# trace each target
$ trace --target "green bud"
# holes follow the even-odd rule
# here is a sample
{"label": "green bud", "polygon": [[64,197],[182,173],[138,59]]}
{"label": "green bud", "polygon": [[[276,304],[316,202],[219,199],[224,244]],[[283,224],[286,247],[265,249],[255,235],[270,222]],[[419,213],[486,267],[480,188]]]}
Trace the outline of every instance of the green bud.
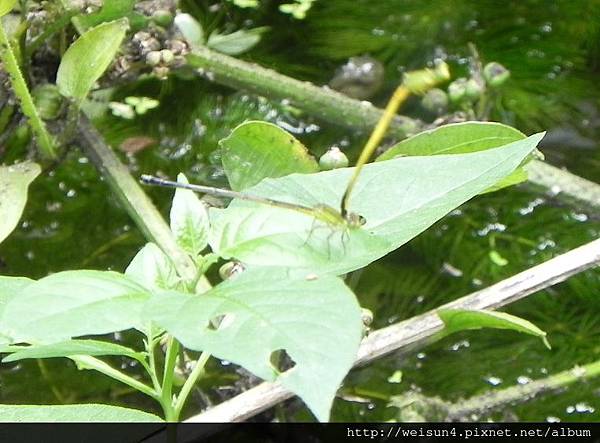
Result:
{"label": "green bud", "polygon": [[330,148],[327,152],[320,157],[319,163],[321,170],[329,170],[347,167],[349,163],[348,159],[344,153],[336,146]]}
{"label": "green bud", "polygon": [[168,49],[164,49],[160,51],[161,58],[163,62],[167,65],[171,64],[172,63],[174,59],[174,55],[172,51]]}
{"label": "green bud", "polygon": [[174,20],[174,16],[170,11],[166,10],[157,10],[152,14],[151,18],[156,24],[165,28],[170,26]]}
{"label": "green bud", "polygon": [[483,70],[483,75],[487,83],[492,87],[496,87],[502,85],[510,76],[510,71],[503,66],[499,63],[495,62],[491,62],[486,64]]}
{"label": "green bud", "polygon": [[484,91],[484,86],[474,79],[472,78],[466,82],[465,89],[465,96],[470,100],[474,101],[480,98]]}
{"label": "green bud", "polygon": [[448,95],[450,99],[453,103],[458,103],[462,101],[465,97],[466,93],[466,86],[467,80],[464,78],[459,78],[451,83],[448,87]]}
{"label": "green bud", "polygon": [[364,326],[368,327],[372,324],[373,318],[374,317],[373,312],[369,309],[365,308],[361,308],[361,318]]}
{"label": "green bud", "polygon": [[150,51],[146,56],[146,63],[151,66],[156,66],[160,64],[162,59],[162,56],[160,51]]}
{"label": "green bud", "polygon": [[429,111],[436,114],[441,114],[445,112],[448,106],[448,96],[442,89],[435,88],[428,91],[424,96],[421,101],[423,107]]}
{"label": "green bud", "polygon": [[57,119],[61,111],[63,102],[63,97],[59,92],[57,86],[53,84],[44,84],[35,88],[32,92],[33,99],[36,107],[42,119],[47,120]]}

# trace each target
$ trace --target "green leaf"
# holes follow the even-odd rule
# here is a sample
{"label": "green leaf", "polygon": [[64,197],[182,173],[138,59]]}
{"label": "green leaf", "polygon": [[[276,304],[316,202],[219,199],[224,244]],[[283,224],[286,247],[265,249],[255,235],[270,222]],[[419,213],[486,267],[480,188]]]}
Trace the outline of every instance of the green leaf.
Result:
{"label": "green leaf", "polygon": [[125,271],[125,275],[136,281],[140,284],[150,289],[166,289],[174,287],[178,279],[175,269],[172,262],[155,243],[147,243],[136,255],[132,260]]}
{"label": "green leaf", "polygon": [[[360,228],[343,230],[338,226],[332,226],[300,212],[236,199],[225,209],[210,208],[211,230],[209,242],[215,252],[227,259],[233,257],[249,265],[276,266],[317,269],[321,272],[345,273],[362,267],[396,249],[426,229],[450,211],[510,174],[535,147],[544,135],[538,134],[502,147],[473,153],[422,157],[406,157],[365,165],[350,201],[350,210],[366,218],[366,224]],[[337,209],[353,169],[345,168],[313,174],[294,174],[278,179],[266,179],[246,193],[312,207],[323,203]]]}
{"label": "green leaf", "polygon": [[180,13],[175,16],[174,23],[183,35],[186,41],[192,50],[202,47],[205,43],[205,37],[203,29],[200,23],[193,17],[189,14],[185,13]]}
{"label": "green leaf", "polygon": [[[326,421],[337,389],[354,362],[362,334],[361,310],[352,292],[336,277],[294,272],[281,268],[262,269],[254,268],[222,283],[200,296],[171,291],[156,295],[148,303],[147,316],[181,341],[187,348],[209,352],[217,357],[239,364],[263,379],[278,381],[303,399],[319,420]],[[280,375],[270,362],[273,352],[284,349],[295,363],[293,370]],[[214,327],[220,319],[220,327]]]}
{"label": "green leaf", "polygon": [[231,187],[235,190],[243,190],[255,185],[265,178],[276,178],[295,173],[313,173],[319,170],[318,163],[308,152],[305,146],[290,134],[277,126],[267,122],[253,121],[244,123],[235,128],[228,137],[220,141],[222,149],[222,162]]}
{"label": "green leaf", "polygon": [[206,46],[219,52],[233,56],[241,54],[249,50],[260,42],[261,36],[270,28],[266,27],[258,27],[256,28],[239,30],[229,34],[224,34],[212,33],[209,37]]}
{"label": "green leaf", "polygon": [[[9,300],[17,294],[26,286],[34,282],[34,280],[22,277],[18,277],[0,276],[0,319],[5,307]],[[13,342],[11,338],[3,334],[0,329],[0,345]],[[10,352],[8,351],[4,351],[0,350],[0,352]]]}
{"label": "green leaf", "polygon": [[505,313],[492,311],[480,310],[446,309],[448,310],[438,310],[438,314],[445,325],[445,329],[441,332],[445,336],[459,331],[485,328],[508,329],[532,335],[541,338],[545,346],[549,349],[551,348],[546,337],[546,333],[530,322],[521,318]]}
{"label": "green leaf", "polygon": [[[205,205],[192,190],[181,189],[176,189],[170,213],[170,226],[178,244],[189,254],[195,258],[207,245],[209,226],[209,221],[208,212]],[[189,183],[184,174],[178,174],[178,181],[182,183]]]}
{"label": "green leaf", "polygon": [[[413,156],[470,153],[494,148],[526,138],[524,134],[514,128],[496,122],[465,122],[463,123],[451,124],[420,133],[400,142],[378,157],[377,161],[388,160],[398,156]],[[527,180],[527,173],[523,167],[519,168],[499,182],[482,192],[492,192],[502,188],[520,183]]]}
{"label": "green leaf", "polygon": [[65,96],[74,99],[79,105],[84,100],[96,82],[100,78],[111,63],[116,55],[124,38],[129,25],[125,18],[111,22],[103,23],[87,31],[68,48],[63,57],[58,69],[56,82],[60,92]]}
{"label": "green leaf", "polygon": [[143,18],[139,14],[135,14],[133,10],[135,4],[135,0],[104,0],[102,4],[102,8],[97,12],[90,14],[84,14],[77,16],[76,20],[84,29],[88,29],[99,24],[123,18],[127,18],[130,20],[138,21]]}
{"label": "green leaf", "polygon": [[46,358],[65,357],[77,355],[99,356],[110,355],[115,355],[126,356],[138,360],[143,359],[143,354],[126,347],[113,343],[95,340],[72,340],[46,345],[33,345],[26,348],[18,350],[1,361],[6,363],[25,359],[36,358]]}
{"label": "green leaf", "polygon": [[28,188],[30,184],[40,173],[41,169],[37,163],[25,162],[9,166],[0,166],[0,243],[12,232],[17,225],[26,204]]}
{"label": "green leaf", "polygon": [[15,296],[9,299],[0,318],[0,332],[12,338],[14,342],[52,343],[84,335],[104,334],[132,328],[141,324],[140,316],[143,305],[149,297],[148,290],[121,274],[114,272],[90,271],[67,271],[54,274],[27,285]]}
{"label": "green leaf", "polygon": [[13,9],[17,2],[17,0],[0,0],[0,17],[1,17],[7,14]]}
{"label": "green leaf", "polygon": [[139,410],[108,405],[96,404],[80,404],[76,405],[0,405],[0,422],[8,423],[13,422],[50,422],[54,423],[59,422],[83,422],[100,423],[105,422],[109,423],[116,422],[163,422],[160,417]]}

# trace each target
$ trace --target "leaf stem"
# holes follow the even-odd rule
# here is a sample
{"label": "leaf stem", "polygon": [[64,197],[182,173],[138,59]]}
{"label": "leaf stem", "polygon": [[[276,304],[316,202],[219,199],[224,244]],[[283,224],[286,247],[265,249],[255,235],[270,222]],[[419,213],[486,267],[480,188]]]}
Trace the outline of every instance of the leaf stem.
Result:
{"label": "leaf stem", "polygon": [[173,407],[173,396],[172,391],[173,383],[173,379],[177,358],[179,351],[179,342],[174,337],[169,336],[167,345],[163,375],[161,398],[161,403],[165,412],[165,419],[168,421],[177,421],[177,416]]}
{"label": "leaf stem", "polygon": [[196,363],[193,370],[184,384],[177,398],[174,408],[174,417],[178,420],[184,405],[193,387],[196,383],[200,376],[204,374],[205,368],[207,362],[210,358],[211,354],[203,351]]}
{"label": "leaf stem", "polygon": [[159,401],[160,403],[160,397],[154,389],[123,373],[104,362],[92,356],[81,355],[79,356],[70,356],[69,358],[73,360],[81,369],[92,369],[102,373],[135,389]]}
{"label": "leaf stem", "polygon": [[10,76],[11,83],[15,94],[19,99],[23,113],[29,120],[30,125],[36,136],[41,153],[46,157],[50,159],[55,159],[57,158],[53,139],[47,130],[45,125],[38,113],[24,78],[19,67],[18,63],[2,23],[0,20],[0,42],[1,52],[0,57],[3,61],[5,70]]}

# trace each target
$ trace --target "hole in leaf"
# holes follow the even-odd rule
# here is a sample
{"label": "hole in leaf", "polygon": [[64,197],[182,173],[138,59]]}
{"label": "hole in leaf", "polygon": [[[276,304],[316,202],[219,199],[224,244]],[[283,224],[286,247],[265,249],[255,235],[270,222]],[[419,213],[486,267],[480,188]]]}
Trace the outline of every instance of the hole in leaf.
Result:
{"label": "hole in leaf", "polygon": [[230,314],[223,314],[212,317],[209,321],[207,325],[207,330],[211,331],[215,331],[223,328],[230,324],[233,316]]}
{"label": "hole in leaf", "polygon": [[271,365],[276,372],[280,374],[295,367],[296,363],[288,354],[285,349],[279,349],[272,352],[269,359]]}

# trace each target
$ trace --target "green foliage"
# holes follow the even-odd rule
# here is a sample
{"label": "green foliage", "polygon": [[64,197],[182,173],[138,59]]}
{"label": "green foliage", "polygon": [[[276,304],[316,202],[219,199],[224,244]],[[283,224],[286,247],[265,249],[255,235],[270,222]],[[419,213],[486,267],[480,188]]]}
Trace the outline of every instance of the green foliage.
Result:
{"label": "green foliage", "polygon": [[66,357],[77,355],[99,356],[114,355],[124,356],[138,360],[142,360],[143,354],[136,352],[129,348],[113,343],[95,340],[71,340],[69,341],[55,343],[48,345],[32,345],[12,353],[3,359],[2,362],[7,363],[25,359],[36,358],[43,358]]}
{"label": "green foliage", "polygon": [[[199,199],[196,194],[191,191],[183,189],[176,189],[173,200],[170,215],[170,226],[177,242],[190,256],[195,257],[207,246],[208,235],[209,231],[209,221],[208,212],[204,204]],[[178,181],[182,183],[188,183],[187,179],[183,174],[179,174]]]}
{"label": "green foliage", "polygon": [[27,202],[27,194],[30,183],[40,174],[41,170],[40,166],[34,163],[28,162],[7,166],[0,166],[0,243],[12,232],[17,225]]}
{"label": "green foliage", "polygon": [[[146,315],[177,338],[186,348],[207,351],[219,358],[238,363],[265,380],[277,380],[304,400],[319,420],[327,421],[331,403],[341,381],[353,364],[362,334],[362,326],[360,309],[353,294],[338,278],[299,273],[283,268],[273,269],[250,269],[210,290],[199,297],[177,292],[165,292],[152,299],[146,310]],[[272,353],[284,350],[294,363],[292,371],[279,376],[279,371],[271,362]],[[328,365],[322,365],[323,356],[328,358]]]}
{"label": "green foliage", "polygon": [[111,22],[103,23],[87,31],[74,43],[70,46],[63,56],[57,74],[56,82],[60,92],[65,96],[71,98],[79,105],[87,96],[96,82],[103,74],[113,60],[119,49],[129,25],[125,18]]}
{"label": "green foliage", "polygon": [[[467,122],[443,126],[432,130],[422,132],[413,137],[400,142],[381,155],[377,160],[384,160],[393,158],[397,156],[432,155],[466,153],[490,149],[525,138],[524,134],[514,128],[497,123],[489,122]],[[505,187],[520,183],[527,180],[526,163],[534,157],[530,154],[520,167],[504,179],[485,191],[486,192],[494,191]]]}
{"label": "green foliage", "polygon": [[[351,202],[351,210],[366,218],[367,222],[363,229],[336,230],[329,226],[316,226],[313,218],[306,215],[259,204],[237,201],[224,210],[210,209],[212,228],[209,242],[214,250],[225,258],[234,257],[248,264],[264,266],[283,266],[306,268],[341,274],[360,268],[394,250],[425,229],[452,209],[496,183],[517,167],[535,147],[543,135],[539,134],[500,148],[470,154],[424,157],[406,157],[367,165],[361,175]],[[294,174],[278,179],[267,179],[247,192],[310,207],[321,204],[337,207],[352,169],[339,169],[315,174]]]}
{"label": "green foliage", "polygon": [[530,322],[510,314],[499,312],[480,310],[448,309],[438,310],[438,314],[444,323],[445,327],[441,334],[446,335],[458,332],[459,331],[486,328],[508,329],[540,337],[547,348],[551,348],[546,338],[546,333]]}
{"label": "green foliage", "polygon": [[107,405],[97,404],[80,404],[78,405],[55,405],[49,406],[27,405],[0,405],[0,421],[7,423],[12,422],[58,422],[92,423],[137,422],[161,422],[162,420],[155,415],[133,409]]}
{"label": "green foliage", "polygon": [[17,0],[0,0],[0,17],[1,17],[9,13],[17,3]]}
{"label": "green foliage", "polygon": [[233,130],[229,136],[220,142],[222,149],[222,162],[231,188],[235,190],[242,190],[252,187],[267,177],[274,178],[281,177],[294,173],[313,173],[319,170],[318,164],[301,142],[282,129],[271,123],[255,121],[244,123]]}

